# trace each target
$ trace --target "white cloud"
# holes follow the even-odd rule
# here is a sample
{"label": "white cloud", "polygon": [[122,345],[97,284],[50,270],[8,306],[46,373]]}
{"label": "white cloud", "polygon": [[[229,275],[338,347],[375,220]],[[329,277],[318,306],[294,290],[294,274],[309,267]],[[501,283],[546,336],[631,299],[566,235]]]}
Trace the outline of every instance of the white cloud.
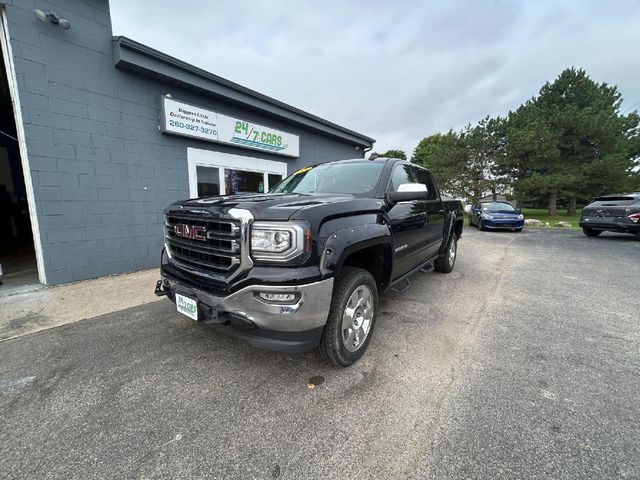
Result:
{"label": "white cloud", "polygon": [[575,0],[571,2],[531,1],[411,1],[295,2],[291,1],[251,2],[182,0],[177,2],[110,0],[114,34],[125,35],[209,71],[377,139],[375,149],[401,148],[410,153],[423,136],[477,121],[487,115],[503,115],[537,92],[545,81],[554,79],[564,67],[574,66],[586,69],[594,80],[617,84],[625,97],[625,108],[640,100],[640,56],[636,55],[640,39],[640,3],[632,0],[610,3]]}

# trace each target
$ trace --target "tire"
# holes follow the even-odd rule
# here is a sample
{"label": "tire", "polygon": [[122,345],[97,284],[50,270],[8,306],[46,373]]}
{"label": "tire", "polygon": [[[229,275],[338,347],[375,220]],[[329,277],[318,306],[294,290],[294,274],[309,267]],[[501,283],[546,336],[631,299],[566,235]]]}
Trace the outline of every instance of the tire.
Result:
{"label": "tire", "polygon": [[518,233],[522,232],[523,228],[521,226],[520,228],[516,228],[515,231],[517,233]]}
{"label": "tire", "polygon": [[478,228],[480,231],[484,231],[485,230],[482,219],[480,219],[478,224]]}
{"label": "tire", "polygon": [[588,228],[584,228],[582,229],[584,234],[589,237],[596,237],[598,236],[603,232],[599,230],[595,230]]}
{"label": "tire", "polygon": [[[335,282],[327,321],[317,351],[324,358],[337,366],[345,367],[354,363],[363,355],[367,348],[373,333],[377,316],[378,297],[377,286],[373,276],[367,270],[351,267],[343,267]],[[350,305],[353,310],[351,328],[342,328],[350,321],[346,311]],[[370,311],[367,314],[367,303],[355,308],[359,301],[367,297]],[[364,341],[360,338],[364,332]]]}
{"label": "tire", "polygon": [[635,239],[639,241],[640,241],[640,232],[639,232],[635,234]]}
{"label": "tire", "polygon": [[444,255],[440,257],[438,257],[434,263],[434,267],[436,271],[443,273],[450,273],[454,267],[457,254],[457,235],[454,233],[447,247],[446,251]]}

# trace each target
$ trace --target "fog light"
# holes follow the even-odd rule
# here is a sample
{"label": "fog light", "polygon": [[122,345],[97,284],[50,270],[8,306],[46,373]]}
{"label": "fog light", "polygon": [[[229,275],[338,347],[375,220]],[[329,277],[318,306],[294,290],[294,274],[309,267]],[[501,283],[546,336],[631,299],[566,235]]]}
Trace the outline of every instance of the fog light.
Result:
{"label": "fog light", "polygon": [[296,297],[296,293],[280,293],[260,292],[259,294],[260,298],[266,301],[271,302],[290,302],[294,301]]}

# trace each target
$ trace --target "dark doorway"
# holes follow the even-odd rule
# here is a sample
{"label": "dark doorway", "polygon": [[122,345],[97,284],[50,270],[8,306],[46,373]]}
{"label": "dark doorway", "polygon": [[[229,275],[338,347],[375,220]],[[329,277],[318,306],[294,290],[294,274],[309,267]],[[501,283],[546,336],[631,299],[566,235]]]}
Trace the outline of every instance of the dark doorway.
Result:
{"label": "dark doorway", "polygon": [[17,132],[4,54],[0,49],[0,265],[2,270],[0,274],[0,295],[17,291],[24,287],[38,283],[38,273],[28,204]]}

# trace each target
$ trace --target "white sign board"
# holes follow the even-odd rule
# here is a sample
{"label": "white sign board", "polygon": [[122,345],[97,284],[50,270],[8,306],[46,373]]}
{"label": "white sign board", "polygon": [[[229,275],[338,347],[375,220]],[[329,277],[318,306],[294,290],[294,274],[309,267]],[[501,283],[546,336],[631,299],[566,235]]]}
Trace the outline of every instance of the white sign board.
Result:
{"label": "white sign board", "polygon": [[235,146],[295,157],[299,157],[299,137],[292,134],[197,107],[166,97],[162,97],[162,106],[163,112],[161,126],[161,132],[193,137],[203,140],[235,145]]}

